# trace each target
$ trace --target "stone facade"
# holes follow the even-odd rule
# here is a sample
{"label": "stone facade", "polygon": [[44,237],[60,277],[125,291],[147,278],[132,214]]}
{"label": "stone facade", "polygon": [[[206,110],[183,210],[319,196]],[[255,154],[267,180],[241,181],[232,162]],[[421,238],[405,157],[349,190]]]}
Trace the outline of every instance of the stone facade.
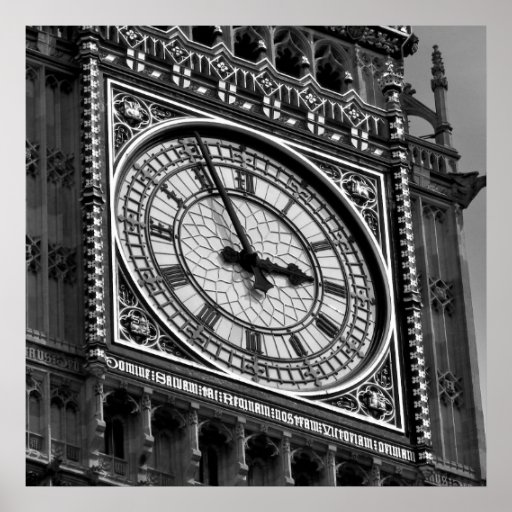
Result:
{"label": "stone facade", "polygon": [[[194,486],[268,485],[381,486],[419,485],[466,486],[485,485],[485,445],[472,320],[467,311],[470,304],[469,283],[463,257],[462,212],[485,182],[476,173],[459,173],[444,98],[447,81],[440,51],[434,48],[432,87],[438,107],[434,112],[417,101],[403,80],[404,59],[416,50],[417,39],[406,26],[366,27],[188,27],[34,27],[27,27],[27,220],[26,243],[27,287],[27,406],[26,437],[27,485]],[[339,191],[385,263],[389,284],[389,336],[361,378],[324,396],[293,395],[254,385],[211,368],[190,344],[182,343],[150,309],[115,251],[113,223],[118,219],[138,230],[139,219],[113,212],[112,177],[137,141],[192,119],[217,122],[271,136],[298,153]],[[408,134],[408,116],[420,116],[434,126],[435,144]],[[192,161],[198,157],[183,147],[183,158]],[[239,155],[243,165],[252,165],[247,156]],[[254,376],[260,371],[257,359],[253,360]],[[304,378],[315,379],[312,366]],[[361,349],[346,345],[351,355]]]}

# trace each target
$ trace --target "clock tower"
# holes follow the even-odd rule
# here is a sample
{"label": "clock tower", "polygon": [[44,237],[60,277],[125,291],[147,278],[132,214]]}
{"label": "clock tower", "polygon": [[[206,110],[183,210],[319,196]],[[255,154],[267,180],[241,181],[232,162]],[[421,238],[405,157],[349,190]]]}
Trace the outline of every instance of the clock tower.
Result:
{"label": "clock tower", "polygon": [[[485,444],[469,286],[462,239],[462,211],[485,183],[474,173],[459,173],[446,108],[447,83],[439,48],[433,52],[432,85],[437,108],[433,112],[414,98],[402,75],[407,57],[416,51],[418,41],[408,26],[266,27],[230,26],[28,27],[27,31],[27,485],[292,486],[485,485]],[[412,136],[407,128],[412,115],[431,123],[436,142]]]}

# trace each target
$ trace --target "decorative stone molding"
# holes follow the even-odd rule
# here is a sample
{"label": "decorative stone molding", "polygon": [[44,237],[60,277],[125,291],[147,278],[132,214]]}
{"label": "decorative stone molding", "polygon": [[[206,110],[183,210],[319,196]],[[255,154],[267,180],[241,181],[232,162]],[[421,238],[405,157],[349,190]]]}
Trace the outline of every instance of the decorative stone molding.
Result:
{"label": "decorative stone molding", "polygon": [[440,402],[446,405],[454,405],[456,408],[460,409],[463,404],[463,389],[461,383],[462,379],[455,376],[450,370],[444,371],[437,370],[438,389]]}
{"label": "decorative stone molding", "polygon": [[102,168],[104,164],[101,154],[103,144],[102,131],[102,124],[100,112],[101,96],[99,79],[98,54],[99,50],[96,32],[89,27],[80,27],[78,40],[80,72],[81,120],[82,185],[81,196],[83,222],[84,278],[85,304],[85,342],[88,349],[88,367],[95,365],[105,366],[106,362],[104,350],[97,348],[106,344],[105,291],[104,293],[104,240],[106,239],[103,222],[105,199],[102,183]]}
{"label": "decorative stone molding", "polygon": [[74,283],[76,280],[77,265],[76,260],[76,249],[64,247],[58,244],[49,244],[48,251],[48,272],[50,278],[67,283]]}
{"label": "decorative stone molding", "polygon": [[[316,135],[342,141],[342,134],[338,127],[342,124],[372,133],[385,129],[385,124],[381,109],[367,104],[352,90],[343,93],[327,90],[317,84],[312,72],[300,79],[279,72],[266,58],[254,64],[235,55],[223,44],[209,49],[187,38],[179,27],[170,28],[164,36],[160,31],[153,33],[152,27],[101,27],[100,32],[107,43],[101,57],[104,63],[122,65],[158,80],[171,81],[180,87],[204,96],[216,96],[229,105],[264,115],[287,125],[311,131]],[[108,41],[126,46],[127,58],[107,49]],[[115,144],[121,147],[129,136],[129,128],[119,127]],[[366,141],[364,150],[372,152],[376,149],[373,145]],[[199,78],[205,74],[216,84],[208,84]],[[254,94],[261,98],[253,103]],[[145,56],[152,56],[151,65]],[[283,116],[283,106],[289,112]],[[360,112],[360,116],[353,118],[356,111]],[[164,60],[164,67],[156,62]],[[298,118],[297,108],[302,111]],[[125,36],[130,31],[131,37]]]}
{"label": "decorative stone molding", "polygon": [[40,171],[39,166],[39,153],[40,145],[33,143],[27,139],[26,142],[26,175],[35,178]]}
{"label": "decorative stone molding", "polygon": [[41,268],[41,237],[34,237],[27,234],[26,237],[26,264],[28,272],[37,273]]}
{"label": "decorative stone molding", "polygon": [[73,154],[64,154],[61,150],[53,148],[47,148],[47,177],[48,181],[54,184],[69,188],[74,184],[74,177],[75,173],[74,160],[75,158]]}
{"label": "decorative stone molding", "polygon": [[388,113],[392,159],[395,215],[402,272],[399,292],[401,313],[404,319],[404,331],[408,345],[410,363],[409,372],[412,384],[410,389],[413,412],[413,438],[418,447],[418,458],[422,463],[432,464],[432,447],[425,365],[421,316],[422,306],[418,283],[418,275],[415,254],[414,234],[412,220],[411,197],[409,185],[409,176],[410,172],[407,143],[405,139],[404,116],[399,99],[404,86],[403,74],[396,70],[392,58],[386,61],[386,70],[381,77],[380,84],[386,99]]}
{"label": "decorative stone molding", "polygon": [[430,301],[433,309],[437,312],[442,313],[446,312],[449,315],[453,314],[454,308],[453,284],[449,284],[441,279],[429,278]]}

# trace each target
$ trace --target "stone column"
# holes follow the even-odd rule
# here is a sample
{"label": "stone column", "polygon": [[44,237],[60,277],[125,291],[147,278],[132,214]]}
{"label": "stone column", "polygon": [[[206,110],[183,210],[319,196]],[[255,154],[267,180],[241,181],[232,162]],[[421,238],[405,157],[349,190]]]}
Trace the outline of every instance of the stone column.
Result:
{"label": "stone column", "polygon": [[201,452],[199,448],[198,416],[197,412],[199,409],[199,403],[191,402],[187,420],[188,438],[188,443],[189,447],[184,456],[185,458],[183,466],[185,469],[185,476],[184,481],[185,485],[194,485],[196,481],[196,477],[199,467],[199,462],[201,458]]}
{"label": "stone column", "polygon": [[234,465],[235,471],[233,485],[242,486],[247,486],[248,465],[246,464],[245,453],[245,429],[246,419],[242,417],[237,417],[237,422],[235,428],[235,447],[234,451],[236,460]]}
{"label": "stone column", "polygon": [[370,472],[370,477],[369,486],[381,486],[381,470],[382,462],[379,458],[374,458],[372,462],[372,466]]}
{"label": "stone column", "polygon": [[337,449],[335,445],[328,445],[328,449],[326,457],[326,466],[325,485],[330,486],[336,486],[336,457],[335,457]]}
{"label": "stone column", "polygon": [[93,468],[99,466],[99,453],[103,450],[104,444],[104,434],[106,426],[104,419],[103,403],[104,399],[104,393],[103,388],[105,377],[103,371],[89,376],[86,381],[85,389],[86,395],[86,427],[87,449],[87,454],[89,461],[89,467]]}
{"label": "stone column", "polygon": [[290,445],[291,433],[283,430],[283,435],[281,445],[280,455],[281,461],[281,472],[280,485],[293,486],[295,482],[292,476],[291,463],[291,449]]}
{"label": "stone column", "polygon": [[154,443],[154,437],[152,436],[151,425],[151,401],[152,389],[145,387],[143,391],[142,400],[142,412],[141,416],[142,430],[142,451],[139,462],[139,468],[138,482],[145,482],[147,479],[147,462],[152,455]]}

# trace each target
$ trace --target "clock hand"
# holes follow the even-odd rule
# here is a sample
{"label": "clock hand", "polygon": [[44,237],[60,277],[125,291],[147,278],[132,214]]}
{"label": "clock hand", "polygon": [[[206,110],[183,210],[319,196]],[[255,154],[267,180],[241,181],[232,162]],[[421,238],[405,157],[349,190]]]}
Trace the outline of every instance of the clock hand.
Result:
{"label": "clock hand", "polygon": [[307,282],[314,282],[314,278],[305,274],[296,264],[291,263],[284,267],[274,263],[268,258],[264,260],[259,258],[257,254],[251,255],[247,255],[244,250],[239,252],[227,245],[221,252],[222,255],[225,261],[229,263],[239,263],[245,269],[249,265],[254,266],[269,273],[274,273],[287,276],[292,285],[297,286]]}
{"label": "clock hand", "polygon": [[215,168],[208,152],[201,137],[198,132],[194,132],[194,134],[213,181],[219,193],[228,214],[235,229],[237,235],[248,258],[248,270],[254,274],[255,279],[254,284],[254,288],[265,293],[274,287],[265,277],[261,271],[261,269],[254,264],[251,264],[251,261],[255,262],[258,258],[257,254],[251,246],[245,231],[237,215],[232,202],[228,195],[224,186]]}

